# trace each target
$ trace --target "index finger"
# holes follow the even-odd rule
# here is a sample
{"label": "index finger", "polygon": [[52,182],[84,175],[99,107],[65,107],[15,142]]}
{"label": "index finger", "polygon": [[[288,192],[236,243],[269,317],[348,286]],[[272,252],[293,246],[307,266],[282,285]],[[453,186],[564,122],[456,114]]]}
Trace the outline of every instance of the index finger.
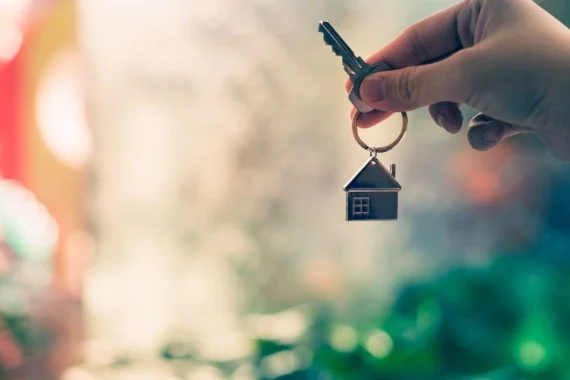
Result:
{"label": "index finger", "polygon": [[[384,62],[394,69],[401,69],[410,66],[416,66],[430,61],[437,60],[462,48],[461,39],[459,35],[459,17],[466,8],[468,3],[464,0],[459,3],[436,13],[411,25],[398,37],[365,61],[371,65]],[[353,86],[350,79],[346,83],[347,92]]]}

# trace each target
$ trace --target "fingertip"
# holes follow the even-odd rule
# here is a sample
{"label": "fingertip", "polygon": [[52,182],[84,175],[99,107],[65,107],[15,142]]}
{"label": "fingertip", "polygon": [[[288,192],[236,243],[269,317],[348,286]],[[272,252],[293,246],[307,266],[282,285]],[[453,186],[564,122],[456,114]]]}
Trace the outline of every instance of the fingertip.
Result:
{"label": "fingertip", "polygon": [[348,93],[349,92],[353,85],[353,83],[351,79],[348,79],[345,83],[345,89]]}
{"label": "fingertip", "polygon": [[387,80],[384,73],[380,72],[381,73],[375,73],[363,79],[360,89],[360,93],[362,100],[366,103],[371,106],[376,106],[383,102],[387,99]]}
{"label": "fingertip", "polygon": [[435,123],[451,134],[456,134],[460,131],[463,124],[464,118],[462,113],[457,103],[449,102],[443,102],[434,104],[429,107],[429,111],[431,116]]}
{"label": "fingertip", "polygon": [[453,134],[457,134],[461,129],[464,120],[462,112],[457,108],[452,110],[446,115],[444,120],[442,126],[448,133]]}
{"label": "fingertip", "polygon": [[379,110],[374,110],[365,114],[361,114],[357,122],[358,127],[365,129],[370,128],[385,120],[390,117],[392,113]]}
{"label": "fingertip", "polygon": [[506,124],[500,121],[495,120],[485,121],[477,121],[477,119],[472,119],[469,124],[468,137],[469,144],[475,149],[481,151],[485,151],[490,149],[499,144],[505,137]]}
{"label": "fingertip", "polygon": [[462,123],[462,120],[460,121],[459,122],[452,117],[451,118],[449,114],[439,114],[436,119],[436,123],[441,127],[447,132],[454,135],[456,134],[460,131]]}

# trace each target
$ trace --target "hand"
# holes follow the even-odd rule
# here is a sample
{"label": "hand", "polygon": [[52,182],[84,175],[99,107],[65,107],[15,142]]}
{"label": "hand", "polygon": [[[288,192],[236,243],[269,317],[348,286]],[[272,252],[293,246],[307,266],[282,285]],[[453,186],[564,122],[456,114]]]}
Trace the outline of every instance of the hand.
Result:
{"label": "hand", "polygon": [[[497,144],[505,138],[520,133],[528,132],[537,133],[554,156],[559,159],[570,161],[570,38],[570,30],[531,0],[466,0],[413,24],[396,39],[367,60],[371,64],[386,62],[395,70],[372,74],[363,81],[360,94],[363,101],[376,109],[360,117],[359,126],[366,128],[384,120],[395,112],[409,111],[428,105],[433,120],[451,134],[458,133],[463,123],[463,116],[458,105],[465,104],[481,112],[470,123],[470,127],[484,127],[483,133],[470,137],[470,143],[476,149],[485,150]],[[350,80],[346,86],[348,90],[351,86]]]}

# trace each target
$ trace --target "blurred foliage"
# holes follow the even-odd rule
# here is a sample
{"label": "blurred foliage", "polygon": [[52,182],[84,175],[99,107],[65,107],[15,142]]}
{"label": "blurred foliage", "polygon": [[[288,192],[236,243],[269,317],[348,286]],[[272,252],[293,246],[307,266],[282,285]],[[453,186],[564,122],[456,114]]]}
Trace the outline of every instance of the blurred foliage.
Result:
{"label": "blurred foliage", "polygon": [[564,354],[570,350],[570,335],[568,325],[570,318],[570,291],[569,268],[526,256],[504,256],[488,267],[455,269],[427,282],[408,283],[400,291],[387,314],[382,313],[383,307],[378,307],[378,316],[372,317],[368,323],[354,324],[350,321],[336,320],[333,314],[324,314],[321,319],[315,319],[305,338],[290,346],[284,346],[272,341],[259,339],[256,361],[262,369],[262,363],[278,352],[300,350],[313,353],[310,365],[302,371],[279,376],[259,376],[263,379],[300,379],[319,378],[308,374],[323,373],[321,378],[336,379],[512,379],[564,379],[570,377],[570,366]]}
{"label": "blurred foliage", "polygon": [[[269,335],[250,330],[254,344],[251,356],[227,362],[209,361],[202,357],[191,341],[166,344],[159,359],[173,368],[172,378],[183,378],[195,368],[209,368],[215,379],[308,380],[374,379],[391,380],[465,380],[570,379],[570,363],[565,356],[570,350],[570,266],[529,255],[500,254],[489,266],[456,268],[442,273],[429,280],[409,282],[402,286],[388,308],[381,304],[366,318],[342,317],[327,304],[286,310],[276,314],[257,316],[276,327]],[[283,319],[289,318],[296,313],[305,319],[304,327],[294,339],[279,337],[285,331]],[[112,366],[125,369],[136,365],[137,361],[122,358]],[[361,300],[354,299],[353,308],[358,308]]]}
{"label": "blurred foliage", "polygon": [[58,236],[57,225],[46,208],[31,192],[15,181],[4,180],[0,182],[0,379],[15,370],[22,370],[26,361],[33,362],[33,358],[40,358],[46,355],[53,341],[53,333],[40,320],[40,315],[46,311],[41,309],[40,302],[53,273],[49,264],[56,246]]}

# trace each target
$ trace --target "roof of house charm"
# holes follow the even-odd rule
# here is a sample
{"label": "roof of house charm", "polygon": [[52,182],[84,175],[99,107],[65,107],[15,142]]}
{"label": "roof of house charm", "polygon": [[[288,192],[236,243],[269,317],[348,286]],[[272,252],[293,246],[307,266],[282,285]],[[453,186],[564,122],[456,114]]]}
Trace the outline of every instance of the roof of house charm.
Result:
{"label": "roof of house charm", "polygon": [[396,220],[398,216],[398,193],[401,189],[401,185],[395,179],[396,172],[395,164],[390,164],[390,172],[380,163],[376,157],[371,157],[365,164],[344,187],[347,194],[346,203],[346,217],[348,221],[379,220]]}

